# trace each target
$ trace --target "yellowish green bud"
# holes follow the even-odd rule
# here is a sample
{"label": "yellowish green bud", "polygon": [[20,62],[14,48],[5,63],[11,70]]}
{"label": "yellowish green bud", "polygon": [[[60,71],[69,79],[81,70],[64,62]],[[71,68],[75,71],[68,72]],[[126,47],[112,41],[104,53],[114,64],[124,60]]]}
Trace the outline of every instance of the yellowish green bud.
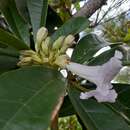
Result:
{"label": "yellowish green bud", "polygon": [[35,55],[37,53],[35,51],[31,50],[23,50],[19,52],[21,53],[20,54],[23,56],[28,56]]}
{"label": "yellowish green bud", "polygon": [[55,50],[53,51],[60,49],[63,44],[63,43],[65,36],[61,36],[53,43],[52,50]]}
{"label": "yellowish green bud", "polygon": [[54,61],[55,59],[55,52],[53,51],[51,51],[49,55],[49,61],[50,63]]}
{"label": "yellowish green bud", "polygon": [[32,60],[41,64],[42,62],[41,58],[37,55],[32,55]]}
{"label": "yellowish green bud", "polygon": [[73,35],[68,35],[65,39],[63,44],[69,46],[67,47],[71,46],[74,40],[75,39]]}
{"label": "yellowish green bud", "polygon": [[67,47],[69,46],[65,45],[60,49],[59,54],[65,54],[67,49],[69,48]]}
{"label": "yellowish green bud", "polygon": [[54,63],[55,64],[62,68],[65,68],[68,63],[69,65],[70,60],[68,56],[66,55],[61,55],[57,57],[56,58],[56,59]]}
{"label": "yellowish green bud", "polygon": [[49,49],[51,40],[50,37],[47,37],[44,42],[43,40],[41,46],[42,50],[41,48],[42,53],[44,53],[46,55],[50,54],[49,53]]}
{"label": "yellowish green bud", "polygon": [[72,35],[68,35],[65,39],[63,45],[60,50],[59,53],[60,54],[65,54],[67,49],[72,45],[74,40],[74,36]]}
{"label": "yellowish green bud", "polygon": [[49,61],[49,59],[47,58],[43,58],[42,61],[44,63],[48,63]]}
{"label": "yellowish green bud", "polygon": [[48,34],[48,30],[44,27],[41,27],[38,31],[36,37],[36,41],[35,48],[37,52],[40,48],[40,46],[43,40],[45,40]]}
{"label": "yellowish green bud", "polygon": [[44,27],[41,27],[38,31],[37,33],[36,40],[39,44],[40,43],[46,38],[48,34],[48,30]]}
{"label": "yellowish green bud", "polygon": [[51,45],[51,38],[48,36],[45,40],[45,45],[46,43],[49,49]]}
{"label": "yellowish green bud", "polygon": [[24,57],[24,59],[23,57],[21,61],[24,62],[30,62],[32,59],[32,57]]}
{"label": "yellowish green bud", "polygon": [[27,65],[31,63],[32,59],[32,57],[25,57],[21,58],[17,65],[20,66]]}

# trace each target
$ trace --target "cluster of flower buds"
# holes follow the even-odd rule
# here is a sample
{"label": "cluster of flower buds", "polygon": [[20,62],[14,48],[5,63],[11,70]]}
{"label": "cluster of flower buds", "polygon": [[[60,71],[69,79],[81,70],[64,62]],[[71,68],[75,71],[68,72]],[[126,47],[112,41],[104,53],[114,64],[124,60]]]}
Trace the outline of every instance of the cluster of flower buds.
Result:
{"label": "cluster of flower buds", "polygon": [[92,82],[96,84],[96,89],[88,92],[83,93],[83,91],[80,95],[80,99],[88,99],[92,97],[96,98],[98,102],[110,102],[112,103],[116,101],[117,95],[116,91],[113,88],[111,81],[120,70],[122,67],[122,62],[121,60],[123,56],[121,52],[119,51],[115,51],[115,55],[108,61],[102,65],[94,66],[81,65],[81,64],[71,62],[69,58],[66,54],[66,50],[72,45],[74,41],[74,37],[71,35],[66,36],[61,36],[56,40],[53,43],[51,39],[48,35],[48,30],[44,27],[43,27],[38,30],[36,38],[35,51],[31,50],[25,50],[21,51],[20,61],[18,63],[19,66],[30,65],[37,65],[41,64],[41,65],[45,64],[49,66],[64,68],[65,68],[73,73],[78,75],[83,78]]}
{"label": "cluster of flower buds", "polygon": [[53,44],[51,37],[48,36],[48,30],[44,27],[42,27],[38,30],[36,38],[35,51],[31,50],[22,50],[21,52],[20,61],[18,62],[18,66],[33,65],[45,64],[53,66],[58,66],[56,67],[64,68],[69,61],[69,57],[66,54],[66,50],[73,44],[74,40],[74,36],[70,35],[66,36],[61,36],[56,40],[55,40]]}

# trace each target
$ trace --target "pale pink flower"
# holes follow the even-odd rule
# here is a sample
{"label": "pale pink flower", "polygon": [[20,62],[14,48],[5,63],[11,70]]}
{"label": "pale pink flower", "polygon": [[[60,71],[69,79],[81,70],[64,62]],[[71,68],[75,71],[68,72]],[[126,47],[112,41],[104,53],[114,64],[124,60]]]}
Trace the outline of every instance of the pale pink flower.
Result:
{"label": "pale pink flower", "polygon": [[111,88],[113,88],[113,87],[111,83],[111,79],[112,81],[114,77],[115,77],[122,67],[122,63],[121,60],[123,56],[121,52],[119,51],[115,51],[115,55],[111,58],[105,63],[101,65],[95,66],[89,66],[76,63],[70,62],[66,67],[68,70],[79,76],[96,84],[97,88],[94,90],[88,91],[90,92],[84,92],[86,93],[81,92],[80,97],[80,99],[87,99],[91,97],[95,97],[96,98],[98,102],[115,102],[116,98],[117,98],[117,94],[115,90]]}

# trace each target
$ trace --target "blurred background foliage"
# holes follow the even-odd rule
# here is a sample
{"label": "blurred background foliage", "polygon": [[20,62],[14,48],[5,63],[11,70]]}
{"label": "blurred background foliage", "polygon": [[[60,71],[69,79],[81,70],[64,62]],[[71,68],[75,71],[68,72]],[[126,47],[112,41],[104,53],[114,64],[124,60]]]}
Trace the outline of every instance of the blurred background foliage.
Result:
{"label": "blurred background foliage", "polygon": [[125,43],[129,45],[130,45],[130,19],[126,18],[126,16],[127,15],[123,14],[117,17],[117,18],[110,21],[104,24],[103,25],[103,29],[104,37],[109,41],[113,43],[115,43],[120,42]]}
{"label": "blurred background foliage", "polygon": [[81,126],[78,121],[76,116],[74,115],[72,116],[70,116],[62,118],[59,119],[59,130],[82,130]]}

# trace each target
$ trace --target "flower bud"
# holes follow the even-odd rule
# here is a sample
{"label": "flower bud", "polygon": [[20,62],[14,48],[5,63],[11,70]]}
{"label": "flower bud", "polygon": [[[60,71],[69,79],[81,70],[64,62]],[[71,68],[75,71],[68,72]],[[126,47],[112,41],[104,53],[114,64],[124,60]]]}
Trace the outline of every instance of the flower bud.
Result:
{"label": "flower bud", "polygon": [[61,36],[53,43],[52,50],[56,50],[60,49],[63,43],[65,36]]}
{"label": "flower bud", "polygon": [[75,39],[73,35],[68,35],[65,39],[63,44],[68,46],[69,48],[71,46],[74,40]]}
{"label": "flower bud", "polygon": [[19,66],[29,65],[31,63],[32,59],[32,57],[24,57],[22,58],[21,58],[19,62],[16,64]]}
{"label": "flower bud", "polygon": [[55,52],[53,51],[51,51],[49,55],[49,62],[52,63],[55,59]]}
{"label": "flower bud", "polygon": [[61,68],[65,68],[68,63],[69,65],[69,57],[66,55],[61,55],[57,57],[56,58],[56,59],[54,63],[55,64],[61,67]]}
{"label": "flower bud", "polygon": [[20,54],[23,56],[28,56],[35,55],[37,53],[35,51],[31,50],[23,50],[19,52],[21,53]]}
{"label": "flower bud", "polygon": [[68,35],[65,39],[63,45],[60,50],[59,53],[62,54],[66,53],[66,51],[72,44],[74,40],[74,36],[72,35]]}
{"label": "flower bud", "polygon": [[47,37],[44,42],[43,40],[41,46],[42,50],[41,48],[42,53],[44,53],[46,55],[50,54],[49,53],[49,49],[51,40],[50,37]]}
{"label": "flower bud", "polygon": [[32,55],[32,60],[41,64],[42,62],[42,61],[38,55]]}
{"label": "flower bud", "polygon": [[43,57],[42,62],[45,63],[49,62],[49,59],[48,58],[44,58]]}
{"label": "flower bud", "polygon": [[40,45],[45,38],[46,40],[47,34],[48,36],[48,31],[45,27],[41,27],[38,31],[36,37],[36,43],[35,47],[36,51],[38,51],[40,47]]}
{"label": "flower bud", "polygon": [[45,27],[41,27],[38,31],[37,33],[36,40],[41,43],[47,36],[48,35],[48,31]]}

